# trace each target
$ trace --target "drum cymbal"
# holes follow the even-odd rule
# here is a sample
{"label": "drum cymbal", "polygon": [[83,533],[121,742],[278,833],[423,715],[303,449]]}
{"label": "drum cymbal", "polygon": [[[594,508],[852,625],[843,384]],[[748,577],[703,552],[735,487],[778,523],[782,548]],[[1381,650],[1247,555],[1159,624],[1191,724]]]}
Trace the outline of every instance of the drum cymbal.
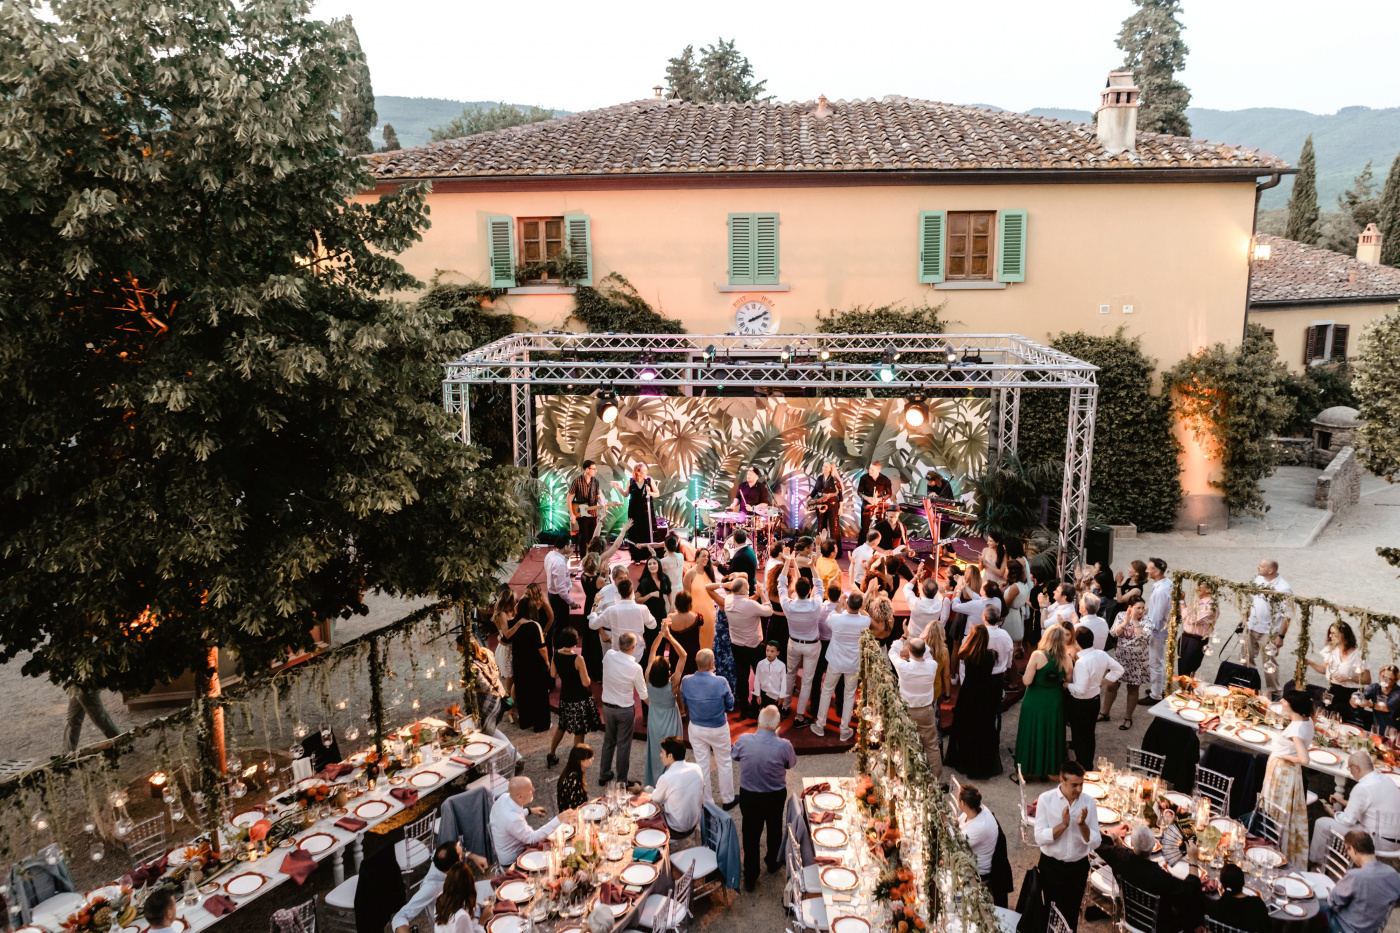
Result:
{"label": "drum cymbal", "polygon": [[696,500],[694,504],[697,508],[704,510],[711,510],[718,509],[721,505],[718,501],[711,498],[702,498]]}
{"label": "drum cymbal", "polygon": [[754,506],[754,512],[760,516],[767,517],[772,510],[770,505],[766,504],[758,504]]}
{"label": "drum cymbal", "polygon": [[713,521],[723,523],[731,523],[742,522],[747,518],[743,512],[716,511],[711,513],[710,517]]}

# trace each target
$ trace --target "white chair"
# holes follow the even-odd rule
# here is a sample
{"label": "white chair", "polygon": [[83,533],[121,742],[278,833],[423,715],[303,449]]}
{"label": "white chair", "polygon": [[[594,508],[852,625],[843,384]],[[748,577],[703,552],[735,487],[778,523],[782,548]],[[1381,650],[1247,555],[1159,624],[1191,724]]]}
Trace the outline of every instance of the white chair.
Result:
{"label": "white chair", "polygon": [[1134,772],[1151,778],[1160,778],[1165,760],[1165,755],[1148,752],[1139,748],[1129,748],[1127,754],[1127,767]]}
{"label": "white chair", "polygon": [[300,905],[275,912],[272,917],[271,932],[275,933],[282,928],[277,921],[277,914],[289,913],[294,915],[303,933],[316,933],[317,910],[315,897]]}
{"label": "white chair", "polygon": [[683,872],[689,871],[695,880],[691,895],[692,900],[710,896],[724,887],[724,879],[719,871],[717,854],[719,831],[717,821],[707,810],[702,812],[701,823],[701,844],[671,855],[671,864]]}
{"label": "white chair", "polygon": [[800,847],[789,825],[786,861],[787,877],[785,888],[785,906],[791,911],[795,921],[804,929],[825,933],[830,929],[829,919],[822,899],[818,865],[803,866]]}
{"label": "white chair", "polygon": [[1089,883],[1086,889],[1086,900],[1091,903],[1103,902],[1095,906],[1106,907],[1106,912],[1116,920],[1121,914],[1120,907],[1121,893],[1112,869],[1092,850],[1089,855],[1091,870],[1089,877]]}
{"label": "white chair", "polygon": [[323,921],[323,933],[357,933],[355,920],[354,905],[357,890],[359,874],[350,877],[324,896],[322,917]]}
{"label": "white chair", "polygon": [[1346,849],[1343,836],[1332,829],[1328,836],[1325,856],[1323,866],[1324,874],[1334,883],[1340,880],[1345,873],[1353,867],[1352,862]]}
{"label": "white chair", "polygon": [[434,824],[437,818],[435,813],[431,812],[406,826],[403,839],[395,843],[395,855],[401,872],[405,875],[410,875],[426,864],[432,856],[434,849],[435,831]]}
{"label": "white chair", "polygon": [[961,785],[955,775],[948,773],[949,788],[948,792],[955,812],[957,811],[960,793],[961,789]]}
{"label": "white chair", "polygon": [[1145,891],[1125,881],[1120,883],[1123,894],[1124,911],[1122,924],[1124,929],[1133,933],[1155,933],[1157,923],[1159,896]]}
{"label": "white chair", "polygon": [[1202,795],[1211,801],[1213,811],[1224,816],[1230,816],[1230,802],[1234,778],[1198,765],[1196,771],[1196,783]]}
{"label": "white chair", "polygon": [[798,876],[797,881],[803,895],[815,894],[820,896],[821,892],[820,870],[821,866],[815,863],[803,866],[802,859],[801,847],[796,837],[795,832],[790,824],[784,829],[788,837],[787,870],[790,875],[796,873]]}
{"label": "white chair", "polygon": [[1400,812],[1388,811],[1377,814],[1378,825],[1373,837],[1377,856],[1383,858],[1400,858]]}
{"label": "white chair", "polygon": [[1049,920],[1047,928],[1047,933],[1071,933],[1069,925],[1056,904],[1052,903],[1049,906]]}
{"label": "white chair", "polygon": [[166,840],[165,813],[136,823],[125,837],[125,844],[134,869],[153,856],[164,852]]}
{"label": "white chair", "polygon": [[694,876],[694,866],[692,863],[683,874],[679,882],[674,886],[670,895],[652,894],[645,898],[636,921],[636,927],[650,930],[654,933],[673,933],[683,929],[690,915],[690,902]]}
{"label": "white chair", "polygon": [[1261,792],[1256,801],[1253,823],[1253,831],[1275,847],[1279,847],[1282,830],[1287,821],[1287,816],[1282,807],[1266,799]]}
{"label": "white chair", "polygon": [[1034,848],[1038,848],[1038,844],[1035,840],[1035,820],[1030,814],[1025,789],[1025,781],[1020,764],[1017,764],[1018,787],[1020,798],[1020,817],[1019,821],[1022,841],[1024,845]]}

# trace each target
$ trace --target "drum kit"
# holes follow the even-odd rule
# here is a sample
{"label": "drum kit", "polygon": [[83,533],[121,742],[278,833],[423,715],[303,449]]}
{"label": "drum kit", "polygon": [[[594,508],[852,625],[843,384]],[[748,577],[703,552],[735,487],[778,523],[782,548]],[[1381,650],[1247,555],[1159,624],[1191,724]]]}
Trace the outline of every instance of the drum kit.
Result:
{"label": "drum kit", "polygon": [[708,526],[712,555],[717,559],[727,561],[729,556],[723,549],[736,530],[745,529],[757,553],[763,553],[769,545],[771,537],[778,530],[781,513],[777,507],[766,504],[755,505],[752,512],[734,511],[719,511],[721,503],[711,498],[701,498],[694,503],[697,511],[708,513]]}

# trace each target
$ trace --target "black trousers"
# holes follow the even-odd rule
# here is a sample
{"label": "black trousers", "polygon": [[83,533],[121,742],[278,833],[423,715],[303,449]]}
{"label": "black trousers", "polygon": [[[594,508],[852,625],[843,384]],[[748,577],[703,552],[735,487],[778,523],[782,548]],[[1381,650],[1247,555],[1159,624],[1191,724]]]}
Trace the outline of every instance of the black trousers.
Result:
{"label": "black trousers", "polygon": [[757,704],[750,703],[750,685],[751,675],[756,666],[765,656],[765,650],[763,646],[750,647],[733,645],[732,649],[734,657],[737,692],[736,703],[745,718],[754,718],[757,714]]}
{"label": "black trousers", "polygon": [[743,870],[745,881],[750,884],[756,883],[759,875],[760,838],[766,828],[767,839],[767,856],[764,862],[769,868],[780,864],[782,839],[782,825],[787,793],[785,789],[771,792],[759,792],[740,788],[739,801],[743,823],[742,836]]}
{"label": "black trousers", "polygon": [[578,530],[574,540],[577,554],[581,557],[586,553],[588,545],[596,534],[598,523],[598,517],[589,517],[581,516],[576,519]]}
{"label": "black trousers", "polygon": [[818,534],[825,532],[829,538],[835,542],[837,547],[837,557],[839,557],[842,541],[839,523],[839,513],[834,503],[828,506],[825,513],[817,512],[816,530]]}
{"label": "black trousers", "polygon": [[1180,640],[1176,673],[1183,675],[1194,675],[1203,662],[1205,641],[1203,637],[1182,633]]}
{"label": "black trousers", "polygon": [[1101,698],[1080,699],[1070,695],[1066,695],[1066,710],[1071,736],[1071,745],[1077,762],[1088,770],[1092,770],[1096,747],[1096,724]]}
{"label": "black trousers", "polygon": [[554,625],[546,639],[552,651],[554,635],[564,627],[573,627],[570,621],[572,610],[568,599],[555,594],[549,594],[548,599],[554,618]]}
{"label": "black trousers", "polygon": [[[1080,913],[1080,908],[1090,870],[1089,862],[1087,857],[1074,862],[1065,862],[1046,855],[1042,852],[1038,863],[1041,885],[1048,911],[1050,903],[1056,905],[1067,922],[1071,931],[1076,931]],[[1079,832],[1078,828],[1072,824],[1065,832]]]}

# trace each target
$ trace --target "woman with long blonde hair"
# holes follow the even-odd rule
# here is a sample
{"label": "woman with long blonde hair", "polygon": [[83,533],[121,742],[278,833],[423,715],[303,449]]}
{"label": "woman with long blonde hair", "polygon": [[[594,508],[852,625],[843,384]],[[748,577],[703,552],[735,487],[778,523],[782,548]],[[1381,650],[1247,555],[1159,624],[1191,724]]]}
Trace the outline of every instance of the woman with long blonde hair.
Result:
{"label": "woman with long blonde hair", "polygon": [[1027,688],[1023,699],[1018,728],[1015,758],[1021,772],[1028,781],[1048,779],[1058,775],[1065,758],[1065,736],[1064,685],[1072,676],[1074,662],[1070,653],[1068,632],[1063,626],[1053,625],[1046,629],[1036,649],[1031,655],[1022,679]]}

